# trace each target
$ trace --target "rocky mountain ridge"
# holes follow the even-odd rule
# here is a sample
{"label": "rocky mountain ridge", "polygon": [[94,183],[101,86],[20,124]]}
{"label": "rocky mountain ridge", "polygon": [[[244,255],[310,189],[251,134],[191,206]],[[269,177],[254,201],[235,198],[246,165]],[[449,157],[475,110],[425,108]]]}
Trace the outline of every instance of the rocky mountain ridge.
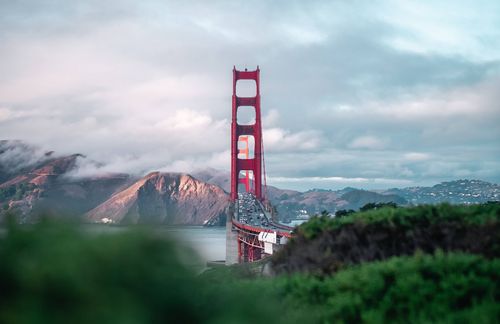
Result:
{"label": "rocky mountain ridge", "polygon": [[223,224],[225,220],[225,215],[229,200],[227,193],[217,186],[200,181],[187,174],[179,173],[168,173],[152,172],[134,183],[126,189],[115,194],[101,204],[85,214],[85,219],[94,222],[108,222],[124,224],[178,224],[182,225],[203,224]]}

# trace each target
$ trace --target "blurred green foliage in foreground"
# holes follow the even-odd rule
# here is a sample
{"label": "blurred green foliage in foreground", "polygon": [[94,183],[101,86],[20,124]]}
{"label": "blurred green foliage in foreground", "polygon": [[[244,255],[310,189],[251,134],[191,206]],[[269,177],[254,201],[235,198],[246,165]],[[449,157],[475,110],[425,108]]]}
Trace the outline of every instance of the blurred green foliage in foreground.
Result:
{"label": "blurred green foliage in foreground", "polygon": [[443,254],[439,252],[434,255],[416,255],[412,257],[400,257],[378,262],[362,264],[322,279],[300,275],[289,278],[280,278],[282,294],[287,295],[290,302],[298,307],[317,309],[318,320],[326,319],[332,322],[356,323],[360,322],[375,323],[386,323],[390,322],[413,323],[496,323],[500,317],[500,260],[487,260],[482,257],[462,254]]}
{"label": "blurred green foliage in foreground", "polygon": [[85,231],[76,225],[43,222],[32,226],[11,225],[0,237],[0,323],[239,323],[253,323],[272,318],[280,312],[279,298],[261,298],[257,288],[250,287],[248,291],[232,285],[214,285],[196,275],[190,267],[184,266],[180,260],[197,257],[146,228],[125,230],[101,234]]}
{"label": "blurred green foliage in foreground", "polygon": [[479,256],[456,254],[417,255],[358,265],[341,271],[332,276],[319,278],[303,274],[270,278],[255,278],[246,267],[221,267],[197,276],[184,266],[179,255],[180,249],[172,243],[145,230],[126,230],[111,234],[88,233],[74,226],[42,222],[31,227],[11,226],[0,238],[0,323],[260,323],[264,322],[281,323],[369,322],[382,323],[389,321],[406,322],[457,322],[494,323],[500,316],[500,261],[496,259],[489,260]]}

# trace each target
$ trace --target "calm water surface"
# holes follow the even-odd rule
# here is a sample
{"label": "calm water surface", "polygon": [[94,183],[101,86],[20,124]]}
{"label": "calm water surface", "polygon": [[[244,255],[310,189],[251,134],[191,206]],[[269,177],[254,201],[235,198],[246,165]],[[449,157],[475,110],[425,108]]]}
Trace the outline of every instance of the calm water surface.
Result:
{"label": "calm water surface", "polygon": [[[183,246],[194,251],[195,256],[189,253],[181,253],[180,257],[186,263],[197,268],[205,268],[207,261],[212,261],[225,260],[225,248],[226,240],[225,227],[182,226],[155,226],[150,228],[146,227],[144,228],[152,231],[157,235],[164,236],[178,242],[181,247]],[[91,224],[86,224],[81,227],[84,231],[94,234],[100,234],[117,233],[135,228],[135,226],[128,227],[126,226],[114,226]],[[6,235],[8,231],[4,228],[0,228],[0,236]]]}
{"label": "calm water surface", "polygon": [[157,229],[159,232],[174,238],[180,242],[195,250],[203,262],[210,261],[225,260],[226,236],[225,227],[214,227],[192,226],[165,226]]}
{"label": "calm water surface", "polygon": [[[151,230],[154,234],[171,239],[177,242],[180,247],[186,247],[194,252],[194,256],[187,252],[181,254],[182,259],[187,263],[194,266],[205,266],[208,261],[214,261],[225,260],[225,252],[226,238],[225,227],[182,226],[166,226],[161,226],[141,227],[142,229]],[[95,234],[119,232],[129,229],[133,229],[136,227],[119,226],[97,225],[84,225],[86,230]]]}

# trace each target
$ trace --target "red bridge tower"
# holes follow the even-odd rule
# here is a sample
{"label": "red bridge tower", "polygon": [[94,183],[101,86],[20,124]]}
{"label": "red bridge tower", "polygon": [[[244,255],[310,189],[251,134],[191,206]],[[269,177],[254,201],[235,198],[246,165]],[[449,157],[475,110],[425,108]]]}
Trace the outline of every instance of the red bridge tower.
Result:
{"label": "red bridge tower", "polygon": [[[232,122],[231,127],[231,202],[226,224],[226,264],[231,264],[256,261],[272,254],[291,237],[293,228],[275,222],[271,214],[269,206],[265,200],[266,182],[261,120],[260,91],[260,70],[258,66],[255,71],[239,71],[233,68]],[[255,97],[240,97],[236,94],[238,80],[252,80],[255,85]],[[238,109],[251,109],[255,111],[255,123],[248,125],[238,123]],[[246,192],[252,193],[255,198],[251,197],[251,202],[246,199],[238,200],[238,188],[240,184],[244,185]],[[248,221],[247,217],[252,220],[254,215],[258,222]],[[249,177],[253,173],[253,178]]]}
{"label": "red bridge tower", "polygon": [[[235,202],[238,198],[238,186],[240,183],[244,184],[247,191],[252,187],[253,192],[257,199],[262,200],[262,136],[260,101],[260,71],[259,67],[254,71],[238,71],[234,66],[233,71],[232,119],[231,130],[231,201]],[[254,97],[238,97],[236,93],[237,80],[255,80],[256,94]],[[255,108],[255,123],[251,125],[242,125],[237,122],[238,109],[248,109],[248,106]],[[248,136],[254,136],[254,157],[248,158]],[[243,158],[239,158],[237,154],[241,153],[238,147],[238,142],[246,142],[246,154]],[[250,185],[249,171],[253,172],[253,186]],[[244,177],[240,179],[240,171],[244,171]]]}

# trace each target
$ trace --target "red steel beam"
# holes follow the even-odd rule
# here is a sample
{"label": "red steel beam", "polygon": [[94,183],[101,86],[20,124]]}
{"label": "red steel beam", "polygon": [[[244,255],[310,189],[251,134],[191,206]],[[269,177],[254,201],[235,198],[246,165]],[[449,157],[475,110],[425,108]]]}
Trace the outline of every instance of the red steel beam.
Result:
{"label": "red steel beam", "polygon": [[245,224],[238,222],[235,220],[232,221],[232,224],[238,228],[257,233],[264,232],[271,233],[275,232],[280,236],[285,236],[283,237],[291,238],[292,236],[290,232],[281,231],[277,230],[273,230],[264,228],[256,227]]}

